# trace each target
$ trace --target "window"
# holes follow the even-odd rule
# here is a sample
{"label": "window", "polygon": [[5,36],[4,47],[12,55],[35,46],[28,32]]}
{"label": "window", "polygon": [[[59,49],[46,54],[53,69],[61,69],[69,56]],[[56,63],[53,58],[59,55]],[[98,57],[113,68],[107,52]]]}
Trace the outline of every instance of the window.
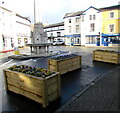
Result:
{"label": "window", "polygon": [[80,19],[78,16],[76,19],[76,23],[78,23]]}
{"label": "window", "polygon": [[97,19],[96,18],[96,15],[93,15],[93,20]]}
{"label": "window", "polygon": [[76,25],[76,33],[79,33],[79,25]]}
{"label": "window", "polygon": [[53,33],[51,33],[50,36],[53,37]]}
{"label": "window", "polygon": [[114,24],[110,25],[109,26],[109,30],[110,32],[114,32]]}
{"label": "window", "polygon": [[89,18],[89,20],[92,20],[92,15],[90,15]]}
{"label": "window", "polygon": [[95,37],[86,37],[86,43],[96,44],[95,43]]}
{"label": "window", "polygon": [[71,26],[69,26],[69,33],[73,32],[72,31]]}
{"label": "window", "polygon": [[61,36],[61,32],[57,32],[57,37],[60,37]]}
{"label": "window", "polygon": [[110,12],[110,18],[114,18],[114,12]]}
{"label": "window", "polygon": [[109,43],[118,44],[120,44],[120,42],[119,37],[108,37],[108,39]]}
{"label": "window", "polygon": [[84,15],[82,15],[82,22],[84,22]]}
{"label": "window", "polygon": [[93,23],[91,24],[90,25],[90,29],[91,33],[93,31],[95,31],[95,24]]}
{"label": "window", "polygon": [[71,19],[69,19],[69,23],[71,23]]}

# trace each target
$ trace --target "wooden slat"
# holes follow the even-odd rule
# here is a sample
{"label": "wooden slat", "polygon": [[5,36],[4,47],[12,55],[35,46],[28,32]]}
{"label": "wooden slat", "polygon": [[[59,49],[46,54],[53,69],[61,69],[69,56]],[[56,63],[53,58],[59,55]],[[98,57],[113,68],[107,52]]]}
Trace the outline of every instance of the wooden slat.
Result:
{"label": "wooden slat", "polygon": [[24,96],[29,98],[37,102],[42,104],[43,102],[42,97],[33,93],[27,91],[14,86],[8,84],[8,89],[13,92]]}
{"label": "wooden slat", "polygon": [[56,60],[57,64],[56,62],[57,65],[54,65],[55,63],[52,64],[52,60],[54,63],[54,60],[53,59],[49,59],[48,62],[48,68],[52,71],[60,72],[60,74],[63,74],[76,69],[81,68],[81,58],[83,57],[79,56],[76,56],[72,58],[69,58],[61,60]]}
{"label": "wooden slat", "polygon": [[[60,78],[59,73],[56,73],[52,75],[45,78],[32,77],[31,75],[27,75],[22,73],[17,72],[8,70],[7,68],[6,70],[4,70],[5,81],[7,89],[18,94],[22,95],[31,99],[44,105],[42,106],[44,107],[48,106],[50,101],[49,102],[49,98],[52,102],[53,101],[57,98],[59,98],[60,95],[57,95],[57,97],[53,97],[57,94],[55,93],[60,94],[60,88],[61,86],[59,85],[61,81],[60,82]],[[50,97],[48,96],[51,95]]]}
{"label": "wooden slat", "polygon": [[22,81],[17,81],[10,78],[7,79],[8,84],[10,84],[23,89],[26,90],[28,90],[30,92],[37,93],[35,94],[42,95],[42,89],[43,85],[39,86],[41,85],[37,86],[35,86],[31,83],[32,84],[27,84]]}
{"label": "wooden slat", "polygon": [[120,64],[120,59],[119,55],[120,55],[119,53],[107,52],[97,51],[93,51],[93,62],[94,60],[97,61],[107,62],[111,63]]}

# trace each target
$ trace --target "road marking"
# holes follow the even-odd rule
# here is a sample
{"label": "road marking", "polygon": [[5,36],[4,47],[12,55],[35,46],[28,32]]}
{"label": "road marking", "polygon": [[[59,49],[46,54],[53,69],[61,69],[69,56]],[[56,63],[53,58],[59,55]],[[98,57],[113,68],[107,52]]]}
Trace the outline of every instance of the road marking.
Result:
{"label": "road marking", "polygon": [[14,60],[12,58],[10,61],[6,62],[0,66],[1,67],[6,66],[4,65],[8,64]]}

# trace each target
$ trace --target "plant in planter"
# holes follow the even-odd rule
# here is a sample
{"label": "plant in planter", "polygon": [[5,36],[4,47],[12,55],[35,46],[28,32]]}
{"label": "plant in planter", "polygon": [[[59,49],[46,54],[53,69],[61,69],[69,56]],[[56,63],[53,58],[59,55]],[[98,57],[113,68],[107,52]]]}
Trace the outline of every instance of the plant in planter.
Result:
{"label": "plant in planter", "polygon": [[107,52],[116,53],[120,53],[119,51],[108,50],[96,49],[95,51]]}
{"label": "plant in planter", "polygon": [[98,61],[111,63],[120,64],[120,51],[106,50],[96,49],[98,50],[93,51],[93,61]]}
{"label": "plant in planter", "polygon": [[51,58],[54,60],[60,60],[70,58],[77,56],[79,55],[76,54],[70,54],[66,55],[63,55]]}
{"label": "plant in planter", "polygon": [[60,97],[61,95],[61,81],[60,76],[58,72],[53,72],[46,69],[38,68],[40,67],[35,67],[24,65],[15,65],[7,69],[3,69],[5,82],[6,91],[11,91],[17,94],[19,94],[29,98],[37,102],[42,104],[44,108],[48,106],[50,102],[54,101]]}
{"label": "plant in planter", "polygon": [[43,78],[51,75],[55,73],[56,72],[52,72],[46,69],[39,68],[25,65],[17,65],[19,66],[15,65],[9,68],[11,71],[15,71],[24,73],[32,75],[38,77],[43,77]]}
{"label": "plant in planter", "polygon": [[48,69],[55,72],[60,72],[60,74],[64,74],[70,71],[77,70],[75,69],[81,68],[81,56],[80,56],[76,54],[66,54],[68,55],[63,55],[55,57],[52,58],[48,60]]}

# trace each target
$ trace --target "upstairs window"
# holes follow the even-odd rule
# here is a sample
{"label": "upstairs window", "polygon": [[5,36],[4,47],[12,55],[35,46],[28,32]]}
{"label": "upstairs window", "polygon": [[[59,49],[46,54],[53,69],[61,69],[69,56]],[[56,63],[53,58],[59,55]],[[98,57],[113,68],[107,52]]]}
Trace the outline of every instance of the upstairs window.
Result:
{"label": "upstairs window", "polygon": [[76,19],[76,23],[78,23],[80,19],[78,16]]}
{"label": "upstairs window", "polygon": [[90,25],[90,32],[96,31],[95,30],[95,25],[96,24],[92,23]]}
{"label": "upstairs window", "polygon": [[89,18],[89,20],[92,20],[92,15],[90,15]]}
{"label": "upstairs window", "polygon": [[71,26],[69,26],[69,33],[73,32],[72,31]]}
{"label": "upstairs window", "polygon": [[97,19],[96,18],[96,15],[93,15],[93,20]]}
{"label": "upstairs window", "polygon": [[76,25],[76,33],[79,33],[79,25]]}
{"label": "upstairs window", "polygon": [[50,36],[53,37],[53,33],[51,33]]}
{"label": "upstairs window", "polygon": [[82,22],[84,22],[84,15],[82,15]]}
{"label": "upstairs window", "polygon": [[114,24],[110,25],[109,26],[109,30],[110,32],[114,32]]}
{"label": "upstairs window", "polygon": [[69,23],[71,23],[71,19],[69,19]]}
{"label": "upstairs window", "polygon": [[114,18],[114,12],[110,12],[110,18]]}
{"label": "upstairs window", "polygon": [[57,32],[57,37],[60,37],[61,36],[61,32]]}

